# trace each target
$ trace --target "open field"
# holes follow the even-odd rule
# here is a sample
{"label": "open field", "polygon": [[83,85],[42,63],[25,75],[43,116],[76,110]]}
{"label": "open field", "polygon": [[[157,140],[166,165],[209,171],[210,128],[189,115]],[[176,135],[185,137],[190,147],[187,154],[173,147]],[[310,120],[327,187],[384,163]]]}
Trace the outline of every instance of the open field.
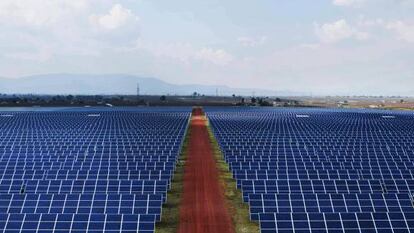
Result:
{"label": "open field", "polygon": [[292,99],[298,100],[302,105],[311,107],[344,108],[363,108],[384,109],[407,110],[414,110],[414,98],[410,97],[292,97]]}

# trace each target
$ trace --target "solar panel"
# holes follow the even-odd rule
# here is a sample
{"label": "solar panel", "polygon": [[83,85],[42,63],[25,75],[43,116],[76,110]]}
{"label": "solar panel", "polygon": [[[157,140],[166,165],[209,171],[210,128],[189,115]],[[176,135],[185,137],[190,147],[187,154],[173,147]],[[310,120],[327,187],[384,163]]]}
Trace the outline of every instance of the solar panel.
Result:
{"label": "solar panel", "polygon": [[152,233],[155,229],[155,215],[110,214],[106,215],[107,214],[0,214],[0,227],[6,232],[86,232],[127,232]]}
{"label": "solar panel", "polygon": [[412,205],[412,197],[407,194],[323,194],[306,193],[302,194],[249,194],[249,202],[251,217],[252,220],[258,220],[259,213],[294,213],[298,212],[309,213],[346,213],[369,212],[402,212],[407,213],[414,212],[414,209]]}
{"label": "solar panel", "polygon": [[410,213],[274,213],[268,214],[264,213],[259,215],[261,231],[262,233],[303,232],[356,232],[360,233],[371,232],[409,232],[408,229],[414,229],[414,214]]}
{"label": "solar panel", "polygon": [[140,195],[134,194],[2,194],[0,197],[0,209],[2,213],[35,214],[47,214],[51,213],[58,214],[136,214],[149,214],[157,216],[157,220],[161,220],[161,207],[163,203],[163,196],[159,194]]}
{"label": "solar panel", "polygon": [[260,108],[208,108],[206,111],[214,132],[238,187],[242,192],[244,201],[249,204],[252,221],[259,221],[262,232],[407,232],[414,231],[413,217],[414,167],[414,116],[411,112],[353,109]]}
{"label": "solar panel", "polygon": [[13,115],[13,118],[5,117],[0,118],[0,232],[142,232],[147,233],[154,232],[156,222],[161,220],[162,206],[165,202],[187,127],[191,109],[187,108],[178,109],[162,108],[120,108],[102,109],[90,108],[86,109],[70,109],[55,111],[48,111],[1,113],[0,115]]}

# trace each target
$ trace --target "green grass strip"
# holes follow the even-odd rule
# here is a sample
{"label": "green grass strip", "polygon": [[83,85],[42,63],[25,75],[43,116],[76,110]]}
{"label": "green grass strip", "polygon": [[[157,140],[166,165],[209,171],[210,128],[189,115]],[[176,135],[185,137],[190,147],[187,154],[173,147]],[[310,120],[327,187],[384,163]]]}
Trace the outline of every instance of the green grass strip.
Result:
{"label": "green grass strip", "polygon": [[184,169],[186,160],[188,155],[187,154],[188,143],[189,141],[191,129],[191,123],[187,130],[187,133],[184,140],[178,164],[177,164],[173,179],[171,183],[171,188],[168,193],[167,202],[163,206],[162,211],[161,222],[156,223],[156,233],[177,233],[178,227],[180,216],[180,206],[182,198],[183,191],[184,175]]}
{"label": "green grass strip", "polygon": [[225,161],[222,152],[216,139],[209,124],[208,125],[208,130],[209,134],[210,142],[213,148],[213,152],[215,157],[220,177],[220,182],[224,190],[228,209],[232,217],[233,224],[235,228],[235,233],[259,233],[260,229],[257,222],[250,221],[250,214],[248,204],[243,202],[242,193],[241,191],[237,189],[237,185],[236,181],[233,177],[228,165]]}

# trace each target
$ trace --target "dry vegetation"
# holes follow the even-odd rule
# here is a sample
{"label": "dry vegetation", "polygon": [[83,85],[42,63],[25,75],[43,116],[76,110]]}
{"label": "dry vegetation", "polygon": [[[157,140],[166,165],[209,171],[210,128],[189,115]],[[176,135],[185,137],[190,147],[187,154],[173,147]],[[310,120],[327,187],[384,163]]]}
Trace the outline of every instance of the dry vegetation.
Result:
{"label": "dry vegetation", "polygon": [[219,171],[220,178],[220,182],[223,188],[227,203],[227,206],[232,217],[233,224],[235,228],[235,233],[256,233],[260,232],[259,226],[257,222],[250,221],[248,204],[243,202],[242,194],[240,190],[237,189],[237,185],[235,179],[233,178],[228,166],[224,159],[223,155],[211,129],[210,125],[208,125],[209,136],[210,138],[210,143],[212,144],[213,150]]}
{"label": "dry vegetation", "polygon": [[180,206],[182,198],[183,190],[184,176],[184,172],[185,164],[187,156],[187,149],[191,131],[189,126],[187,133],[185,137],[178,164],[177,164],[173,179],[171,183],[171,188],[168,193],[167,202],[163,205],[161,221],[156,224],[156,233],[175,233],[177,232],[180,216]]}

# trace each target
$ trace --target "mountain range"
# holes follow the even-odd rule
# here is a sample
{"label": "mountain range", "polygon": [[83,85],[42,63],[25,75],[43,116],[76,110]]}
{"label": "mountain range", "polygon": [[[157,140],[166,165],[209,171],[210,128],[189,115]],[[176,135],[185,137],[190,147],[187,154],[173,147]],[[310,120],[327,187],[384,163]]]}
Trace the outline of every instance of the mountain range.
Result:
{"label": "mountain range", "polygon": [[0,78],[0,93],[7,94],[29,94],[52,95],[64,94],[81,95],[110,95],[114,94],[133,95],[137,94],[137,84],[139,84],[140,94],[145,95],[190,95],[195,92],[206,95],[234,95],[250,96],[254,94],[260,96],[285,96],[302,95],[302,93],[296,93],[288,91],[281,91],[247,88],[236,88],[220,85],[203,85],[193,84],[183,85],[173,84],[154,78],[120,74],[100,75],[78,74],[48,74],[42,75],[27,76],[19,78]]}

